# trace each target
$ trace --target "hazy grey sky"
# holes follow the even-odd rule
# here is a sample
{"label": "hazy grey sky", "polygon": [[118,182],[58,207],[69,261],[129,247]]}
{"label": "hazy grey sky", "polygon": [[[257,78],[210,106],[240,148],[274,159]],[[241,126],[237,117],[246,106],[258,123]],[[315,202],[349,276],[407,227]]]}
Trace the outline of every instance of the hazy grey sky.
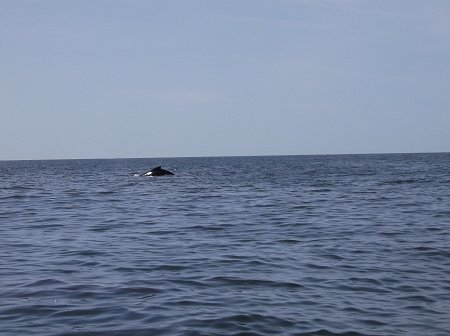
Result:
{"label": "hazy grey sky", "polygon": [[125,157],[197,156],[450,151],[450,0],[442,0],[116,0],[0,0],[0,159],[102,158]]}

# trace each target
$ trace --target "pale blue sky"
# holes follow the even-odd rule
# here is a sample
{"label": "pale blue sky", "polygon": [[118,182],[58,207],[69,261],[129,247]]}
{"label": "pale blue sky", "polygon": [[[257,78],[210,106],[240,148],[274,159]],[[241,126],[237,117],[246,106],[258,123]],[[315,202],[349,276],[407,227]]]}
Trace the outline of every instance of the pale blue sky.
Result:
{"label": "pale blue sky", "polygon": [[164,0],[157,1],[147,0],[0,0],[0,160],[19,159],[148,157],[295,154],[406,152],[450,151],[450,0]]}

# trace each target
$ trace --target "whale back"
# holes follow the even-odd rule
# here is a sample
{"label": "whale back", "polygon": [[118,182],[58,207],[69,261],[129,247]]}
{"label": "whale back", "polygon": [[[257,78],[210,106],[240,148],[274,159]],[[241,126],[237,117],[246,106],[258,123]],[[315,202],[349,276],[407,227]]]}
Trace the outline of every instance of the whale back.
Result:
{"label": "whale back", "polygon": [[143,176],[156,176],[171,175],[175,175],[171,172],[161,168],[161,166],[158,166],[152,169],[148,172],[143,174]]}

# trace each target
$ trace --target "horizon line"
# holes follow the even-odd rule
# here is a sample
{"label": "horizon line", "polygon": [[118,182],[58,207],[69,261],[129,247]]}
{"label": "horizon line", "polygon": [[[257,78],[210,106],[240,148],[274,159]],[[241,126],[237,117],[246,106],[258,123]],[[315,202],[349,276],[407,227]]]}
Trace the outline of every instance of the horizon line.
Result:
{"label": "horizon line", "polygon": [[190,156],[166,156],[144,157],[109,157],[87,158],[51,158],[29,159],[0,159],[0,162],[23,161],[53,161],[76,160],[121,160],[144,159],[171,159],[194,158],[222,158],[245,157],[267,157],[298,156],[317,156],[362,155],[391,155],[414,154],[450,154],[450,152],[444,151],[431,151],[429,152],[377,152],[355,153],[332,153],[310,154],[264,154],[248,155],[244,154],[238,155],[212,155]]}

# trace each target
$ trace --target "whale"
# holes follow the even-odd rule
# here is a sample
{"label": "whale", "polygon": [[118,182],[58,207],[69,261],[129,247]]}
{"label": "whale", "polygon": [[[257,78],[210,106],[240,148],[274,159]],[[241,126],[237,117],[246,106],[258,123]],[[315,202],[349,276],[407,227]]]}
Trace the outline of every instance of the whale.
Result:
{"label": "whale", "polygon": [[161,166],[158,166],[143,174],[141,175],[144,176],[158,176],[169,175],[173,175],[175,174],[167,170],[161,168]]}

